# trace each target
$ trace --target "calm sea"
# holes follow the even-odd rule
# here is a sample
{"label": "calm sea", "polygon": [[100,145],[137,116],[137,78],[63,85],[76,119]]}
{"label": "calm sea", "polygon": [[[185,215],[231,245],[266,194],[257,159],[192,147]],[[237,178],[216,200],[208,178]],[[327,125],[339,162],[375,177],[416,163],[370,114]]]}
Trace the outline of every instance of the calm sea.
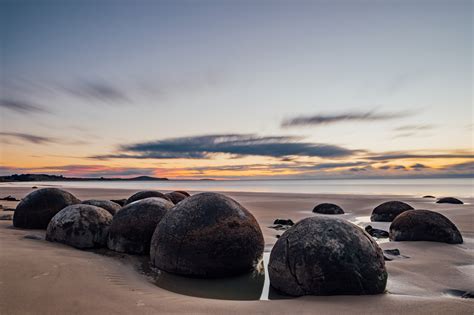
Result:
{"label": "calm sea", "polygon": [[36,182],[0,183],[0,187],[5,186],[29,187],[34,186],[52,186],[70,188],[99,188],[132,189],[141,190],[145,189],[168,190],[212,191],[235,191],[256,192],[309,193],[318,194],[322,193],[339,194],[389,194],[412,195],[416,196],[428,194],[438,196],[445,196],[450,195],[460,197],[474,197],[474,178],[464,178],[462,179],[373,179],[319,180],[236,180],[214,181],[191,181],[181,180],[159,181],[116,181],[52,182]]}

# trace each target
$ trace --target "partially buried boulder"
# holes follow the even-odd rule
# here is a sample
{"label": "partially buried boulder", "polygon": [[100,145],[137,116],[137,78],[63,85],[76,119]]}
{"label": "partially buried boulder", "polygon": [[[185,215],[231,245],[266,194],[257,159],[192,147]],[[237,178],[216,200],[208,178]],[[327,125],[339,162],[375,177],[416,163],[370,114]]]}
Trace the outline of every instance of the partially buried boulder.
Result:
{"label": "partially buried boulder", "polygon": [[153,197],[143,199],[130,204],[121,209],[114,217],[110,228],[107,245],[109,249],[119,252],[123,252],[133,254],[149,254],[151,239],[157,225],[167,211],[173,207],[173,203],[161,198]]}
{"label": "partially buried boulder", "polygon": [[188,197],[187,196],[179,192],[175,191],[170,193],[168,193],[164,195],[174,203],[172,204],[176,204],[181,201]]}
{"label": "partially buried boulder", "polygon": [[441,214],[430,210],[411,210],[405,212],[397,217],[390,226],[390,240],[395,241],[425,241],[442,242],[452,244],[458,244],[463,243],[463,239],[457,227],[447,218]]}
{"label": "partially buried boulder", "polygon": [[86,204],[96,206],[104,209],[114,216],[121,208],[122,207],[118,204],[112,201],[106,200],[96,200],[90,199],[92,200],[88,200],[82,201],[82,204]]}
{"label": "partially buried boulder", "polygon": [[384,293],[388,276],[386,269],[382,250],[372,238],[359,227],[343,219],[338,218],[317,216],[305,219],[299,222],[289,229],[278,239],[271,252],[268,270],[271,284],[274,288],[283,293],[294,296],[311,295],[355,295]]}
{"label": "partially buried boulder", "polygon": [[389,236],[389,232],[379,229],[374,228],[370,225],[369,225],[365,227],[365,231],[370,235],[377,238],[388,238]]}
{"label": "partially buried boulder", "polygon": [[13,225],[20,228],[41,229],[45,229],[53,216],[67,206],[80,203],[80,200],[67,191],[55,188],[44,188],[33,191],[29,194],[20,202],[16,208],[13,220]]}
{"label": "partially buried boulder", "polygon": [[452,197],[443,197],[436,201],[436,203],[441,203],[458,204],[462,204],[464,203],[460,200],[456,198]]}
{"label": "partially buried boulder", "polygon": [[152,197],[157,197],[165,199],[171,201],[168,197],[164,194],[160,192],[151,190],[147,190],[149,191],[141,191],[134,194],[126,200],[126,205],[139,200]]}
{"label": "partially buried boulder", "polygon": [[112,215],[102,208],[90,205],[78,204],[66,207],[55,215],[51,220],[47,228],[46,237],[47,241],[63,243],[80,249],[95,248],[102,247],[106,245],[108,230],[112,220]]}
{"label": "partially buried boulder", "polygon": [[316,213],[325,214],[344,214],[344,212],[342,208],[337,205],[330,203],[322,203],[314,207],[314,208],[312,212]]}
{"label": "partially buried boulder", "polygon": [[258,223],[251,213],[241,205],[229,197],[216,193],[200,193],[187,198],[178,204],[164,216],[158,225],[153,235],[150,251],[150,257],[153,265],[168,272],[197,277],[223,277],[239,274],[252,270],[262,256],[264,247],[264,239]]}
{"label": "partially buried boulder", "polygon": [[413,210],[414,208],[407,204],[403,202],[399,201],[390,201],[383,203],[375,208],[372,213],[370,218],[372,222],[391,222],[397,216],[405,211]]}
{"label": "partially buried boulder", "polygon": [[186,196],[186,197],[190,197],[191,196],[187,191],[177,190],[179,191],[175,191],[182,194]]}

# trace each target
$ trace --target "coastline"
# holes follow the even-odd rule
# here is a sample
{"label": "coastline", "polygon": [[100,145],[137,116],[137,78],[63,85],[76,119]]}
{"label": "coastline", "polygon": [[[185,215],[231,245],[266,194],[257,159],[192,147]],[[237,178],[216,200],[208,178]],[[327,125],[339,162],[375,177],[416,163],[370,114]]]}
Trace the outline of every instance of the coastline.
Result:
{"label": "coastline", "polygon": [[[427,242],[389,242],[379,244],[383,249],[396,248],[410,258],[386,262],[389,278],[386,294],[371,296],[308,296],[281,300],[259,301],[242,301],[201,298],[175,293],[156,286],[151,280],[137,270],[128,257],[111,257],[91,251],[82,251],[64,245],[23,237],[29,235],[44,236],[44,231],[13,229],[11,221],[0,221],[0,247],[2,251],[0,262],[0,308],[4,314],[33,313],[37,314],[66,313],[117,313],[122,314],[138,312],[145,313],[248,313],[252,314],[271,313],[297,313],[308,314],[316,312],[326,314],[355,313],[376,314],[383,313],[440,314],[472,314],[474,303],[472,299],[465,299],[449,294],[450,290],[470,291],[474,286],[474,198],[465,198],[466,205],[435,204],[433,199],[424,199],[420,197],[387,195],[317,194],[234,192],[224,193],[238,201],[253,213],[260,225],[265,238],[265,251],[269,252],[281,232],[268,228],[276,218],[289,218],[296,222],[302,218],[315,215],[311,211],[316,204],[322,202],[335,202],[347,211],[343,217],[353,222],[363,222],[377,204],[395,198],[406,202],[418,209],[436,210],[446,216],[456,224],[463,235],[464,243],[459,245]],[[137,190],[117,189],[65,188],[81,199],[97,198],[108,199],[127,197]],[[13,195],[19,199],[33,190],[27,187],[9,187],[1,186],[0,196]],[[386,223],[372,224],[387,229]],[[4,205],[10,202],[0,201]]]}

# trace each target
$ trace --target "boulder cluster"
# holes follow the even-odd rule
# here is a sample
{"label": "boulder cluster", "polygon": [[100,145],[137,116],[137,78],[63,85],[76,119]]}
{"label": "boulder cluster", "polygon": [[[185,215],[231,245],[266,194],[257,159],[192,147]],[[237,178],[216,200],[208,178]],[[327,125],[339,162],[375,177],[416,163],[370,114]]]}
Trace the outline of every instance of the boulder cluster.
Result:
{"label": "boulder cluster", "polygon": [[[164,194],[157,191],[139,191],[127,199],[107,200],[80,200],[68,192],[53,187],[33,191],[19,203],[14,214],[13,226],[21,228],[46,229],[46,240],[61,243],[81,249],[106,247],[117,252],[139,255],[149,255],[151,265],[163,271],[190,277],[208,278],[227,277],[249,272],[261,263],[265,242],[260,226],[250,211],[236,201],[222,194],[209,192],[190,195],[183,190]],[[368,226],[363,229],[336,215],[345,213],[342,208],[334,204],[326,203],[318,204],[312,211],[317,214],[295,223],[290,219],[276,219],[272,228],[284,230],[271,251],[268,269],[271,286],[281,293],[293,296],[310,295],[348,295],[379,294],[385,291],[388,276],[384,263],[402,255],[391,253],[388,259],[373,237],[379,238],[388,237],[392,241],[430,241],[460,244],[463,239],[458,229],[449,219],[437,212],[426,210],[414,210],[412,206],[400,201],[388,201],[374,208],[371,217],[371,221],[391,222],[389,232]]]}

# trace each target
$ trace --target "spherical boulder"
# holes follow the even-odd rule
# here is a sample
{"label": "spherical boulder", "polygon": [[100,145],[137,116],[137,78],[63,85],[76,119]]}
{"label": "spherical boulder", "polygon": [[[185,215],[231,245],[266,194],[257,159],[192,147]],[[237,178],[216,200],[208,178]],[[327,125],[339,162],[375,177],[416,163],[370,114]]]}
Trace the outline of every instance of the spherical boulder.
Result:
{"label": "spherical boulder", "polygon": [[168,272],[197,277],[223,277],[239,274],[252,270],[262,256],[264,247],[264,239],[260,228],[256,220],[250,212],[234,200],[221,194],[208,192],[197,194],[187,198],[179,203],[165,215],[158,225],[153,235],[150,251],[150,257],[153,265]]}
{"label": "spherical boulder", "polygon": [[188,197],[187,196],[179,192],[175,191],[170,193],[168,193],[164,195],[174,203],[172,204],[176,204],[181,201]]}
{"label": "spherical boulder", "polygon": [[91,205],[77,204],[66,207],[53,217],[48,225],[46,233],[46,240],[53,242],[63,243],[80,249],[95,248],[106,246],[108,230],[112,220],[112,215],[104,209]]}
{"label": "spherical boulder", "polygon": [[411,210],[403,213],[396,217],[390,226],[389,232],[391,241],[425,241],[442,242],[452,244],[460,244],[464,242],[461,234],[455,225],[450,220],[440,213],[428,210]]}
{"label": "spherical boulder", "polygon": [[15,227],[32,229],[46,229],[52,217],[64,208],[70,205],[80,203],[80,200],[70,193],[61,189],[53,188],[42,188],[32,192],[20,201],[16,208],[13,220],[13,224]]}
{"label": "spherical boulder", "polygon": [[180,190],[176,191],[174,191],[180,193],[186,196],[186,197],[190,197],[191,196],[187,191]]}
{"label": "spherical boulder", "polygon": [[171,200],[164,194],[163,193],[156,191],[149,190],[147,191],[140,191],[134,194],[128,198],[125,204],[126,205],[139,200],[152,197],[157,197],[162,198],[167,200]]}
{"label": "spherical boulder", "polygon": [[444,197],[437,200],[436,203],[441,203],[458,204],[462,204],[464,203],[460,200],[456,198],[452,197]]}
{"label": "spherical boulder", "polygon": [[370,218],[372,222],[390,222],[394,220],[394,218],[405,211],[414,209],[413,207],[403,202],[399,201],[389,201],[381,204],[374,209],[372,213]]}
{"label": "spherical boulder", "polygon": [[330,203],[322,203],[314,207],[314,208],[312,212],[316,213],[325,214],[344,214],[344,210],[340,207],[337,205]]}
{"label": "spherical boulder", "polygon": [[271,284],[276,290],[285,294],[294,296],[311,295],[352,295],[375,294],[384,293],[388,277],[382,251],[375,241],[362,229],[346,220],[339,218],[318,216],[304,219],[296,224],[288,230],[278,239],[271,252],[268,269]]}
{"label": "spherical boulder", "polygon": [[109,232],[107,244],[108,248],[115,251],[136,254],[145,255],[149,254],[151,239],[157,225],[164,215],[174,206],[172,202],[158,197],[152,197],[139,200],[127,205],[123,208],[114,216]]}
{"label": "spherical boulder", "polygon": [[96,206],[104,209],[110,213],[113,217],[121,208],[122,207],[120,205],[112,201],[108,200],[100,200],[90,199],[92,200],[88,200],[82,201],[82,204],[86,204]]}

